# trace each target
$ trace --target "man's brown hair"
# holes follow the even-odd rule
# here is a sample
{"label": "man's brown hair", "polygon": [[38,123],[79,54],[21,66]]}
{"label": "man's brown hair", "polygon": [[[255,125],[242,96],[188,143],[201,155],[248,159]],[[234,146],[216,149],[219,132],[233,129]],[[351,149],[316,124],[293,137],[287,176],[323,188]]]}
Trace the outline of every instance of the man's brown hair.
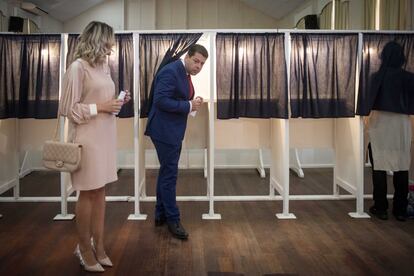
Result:
{"label": "man's brown hair", "polygon": [[207,60],[208,56],[208,52],[207,49],[203,46],[199,44],[194,44],[189,48],[188,53],[189,57],[191,57],[196,53],[198,53],[205,57]]}

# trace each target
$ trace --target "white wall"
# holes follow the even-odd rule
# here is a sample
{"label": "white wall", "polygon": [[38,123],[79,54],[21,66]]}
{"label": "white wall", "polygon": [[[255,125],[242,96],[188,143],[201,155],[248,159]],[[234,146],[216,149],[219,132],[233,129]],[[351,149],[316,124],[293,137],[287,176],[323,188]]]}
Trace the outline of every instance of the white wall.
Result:
{"label": "white wall", "polygon": [[80,33],[87,24],[91,21],[95,20],[104,22],[111,26],[116,30],[124,30],[124,0],[108,0],[104,2],[91,8],[79,15],[63,23],[63,31],[66,33]]}
{"label": "white wall", "polygon": [[151,30],[156,29],[156,1],[152,0],[125,0],[124,9],[125,21],[124,19],[125,26],[124,24],[126,30]]}
{"label": "white wall", "polygon": [[[283,18],[277,22],[278,28],[293,28],[296,24],[299,19],[306,15],[311,14],[317,14],[319,15],[327,3],[332,0],[308,0],[288,15]],[[359,30],[364,29],[364,0],[349,0],[349,14],[350,18],[349,22],[350,26],[350,29]]]}
{"label": "white wall", "polygon": [[40,31],[43,33],[63,33],[64,31],[63,26],[63,22],[59,21],[52,17],[47,15],[48,16],[42,16],[41,18],[41,22]]}
{"label": "white wall", "polygon": [[349,16],[350,14],[349,26],[351,30],[363,30],[364,28],[364,0],[351,0],[349,3]]}
{"label": "white wall", "polygon": [[250,7],[238,0],[211,0],[207,1],[203,0],[109,0],[90,9],[78,16],[71,19],[64,23],[64,32],[79,32],[92,20],[98,20],[103,21],[114,27],[115,30],[121,30],[126,29],[130,30],[173,29],[191,29],[242,28],[275,28],[277,20],[257,10]]}
{"label": "white wall", "polygon": [[2,14],[6,14],[8,13],[7,4],[4,0],[0,0],[0,10],[4,13]]}
{"label": "white wall", "polygon": [[187,29],[187,0],[156,0],[156,25],[157,29]]}
{"label": "white wall", "polygon": [[5,120],[0,120],[0,183],[0,191],[2,191],[2,187],[9,182],[15,179],[17,175],[18,171],[17,151],[16,127],[15,122],[16,124],[16,119],[7,119]]}
{"label": "white wall", "polygon": [[0,32],[6,32],[8,29],[8,19],[6,15],[8,14],[7,4],[4,1],[0,0],[0,10],[2,15],[0,19],[1,20],[0,25]]}
{"label": "white wall", "polygon": [[[412,6],[411,4],[412,10],[411,14],[413,18],[414,16],[414,1],[412,1]],[[411,30],[414,30],[414,19],[412,19],[411,22]]]}
{"label": "white wall", "polygon": [[266,29],[270,28],[272,29],[276,28],[277,20],[253,8],[238,0],[228,0],[224,1],[214,0],[209,1],[199,0],[188,1],[188,29],[233,29],[231,28],[239,29]]}

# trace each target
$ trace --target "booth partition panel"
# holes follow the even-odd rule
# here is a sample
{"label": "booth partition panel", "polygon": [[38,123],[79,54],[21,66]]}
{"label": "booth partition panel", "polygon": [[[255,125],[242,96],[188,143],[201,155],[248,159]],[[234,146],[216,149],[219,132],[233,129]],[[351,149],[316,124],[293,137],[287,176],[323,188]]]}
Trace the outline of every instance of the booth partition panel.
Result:
{"label": "booth partition panel", "polygon": [[[243,176],[243,181],[239,181],[236,177],[221,177],[217,172],[219,183],[215,186],[225,193],[221,198],[265,199],[269,200],[276,199],[275,191],[280,193],[287,207],[288,195],[288,161],[288,150],[283,150],[284,147],[288,147],[288,122],[288,87],[285,48],[285,33],[217,33],[216,42],[217,110],[217,119],[215,123],[217,144],[217,150],[229,152],[242,149],[251,154],[257,152],[257,168],[259,175],[249,170],[237,173]],[[259,177],[265,178],[264,161],[264,155],[270,156],[270,171],[269,178],[261,181]],[[284,208],[286,210],[284,218],[288,216],[288,208]],[[224,122],[223,119],[238,119]],[[243,152],[241,152],[239,159],[243,158]],[[230,155],[227,160],[231,160]]]}

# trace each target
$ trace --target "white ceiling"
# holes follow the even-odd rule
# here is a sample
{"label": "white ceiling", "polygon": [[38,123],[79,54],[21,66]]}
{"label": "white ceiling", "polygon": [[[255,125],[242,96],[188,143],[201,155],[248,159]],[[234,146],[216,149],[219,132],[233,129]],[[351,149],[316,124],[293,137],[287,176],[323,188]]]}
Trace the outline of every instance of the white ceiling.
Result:
{"label": "white ceiling", "polygon": [[[80,14],[90,8],[106,0],[26,0],[26,2],[31,2],[37,5],[41,9],[45,11],[54,18],[64,22]],[[258,10],[276,19],[280,19],[288,14],[307,0],[240,0],[249,6]],[[17,3],[23,1],[15,0],[8,0],[11,2]]]}

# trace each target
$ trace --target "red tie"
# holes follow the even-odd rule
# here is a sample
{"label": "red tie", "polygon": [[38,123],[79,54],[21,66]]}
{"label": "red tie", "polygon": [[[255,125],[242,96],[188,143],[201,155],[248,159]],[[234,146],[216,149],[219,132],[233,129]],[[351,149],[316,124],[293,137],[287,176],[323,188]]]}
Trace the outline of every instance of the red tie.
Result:
{"label": "red tie", "polygon": [[191,100],[193,98],[194,94],[194,88],[191,80],[191,76],[190,74],[186,75],[188,76],[189,88],[189,99]]}

